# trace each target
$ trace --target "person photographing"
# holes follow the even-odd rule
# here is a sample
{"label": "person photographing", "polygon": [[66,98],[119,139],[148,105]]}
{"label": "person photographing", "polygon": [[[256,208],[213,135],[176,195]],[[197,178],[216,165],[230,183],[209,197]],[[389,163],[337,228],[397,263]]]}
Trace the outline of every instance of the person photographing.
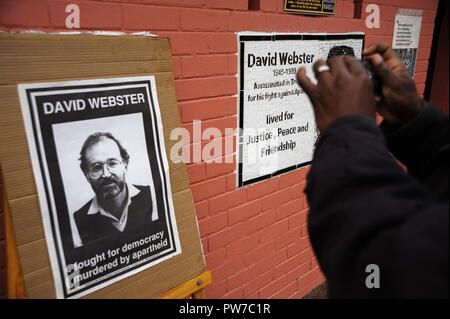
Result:
{"label": "person photographing", "polygon": [[[316,85],[308,78],[304,67],[300,67],[297,74],[297,81],[309,97],[313,107],[317,126],[321,134],[316,146],[305,190],[310,209],[308,217],[308,229],[312,246],[327,281],[329,298],[427,298],[431,297],[448,298],[449,240],[449,206],[448,191],[449,117],[418,97],[414,82],[405,67],[388,44],[375,44],[364,50],[363,56],[371,59],[375,72],[382,82],[381,94],[376,97],[367,73],[360,62],[348,55],[333,57],[327,61],[319,60],[312,66],[318,83]],[[367,280],[372,274],[367,271],[375,266],[379,271],[374,285]],[[377,111],[384,119],[379,127],[375,120]],[[407,172],[398,164],[397,159],[406,166]]]}

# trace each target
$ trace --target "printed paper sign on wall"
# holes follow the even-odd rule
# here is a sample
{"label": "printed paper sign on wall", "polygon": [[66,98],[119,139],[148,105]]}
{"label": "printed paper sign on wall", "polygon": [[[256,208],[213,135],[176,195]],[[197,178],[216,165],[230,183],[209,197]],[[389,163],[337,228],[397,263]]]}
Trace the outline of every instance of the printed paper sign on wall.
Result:
{"label": "printed paper sign on wall", "polygon": [[413,78],[414,76],[416,63],[419,44],[420,34],[422,19],[422,10],[399,10],[398,14],[396,15],[395,22],[392,46],[393,49],[405,65],[410,73]]}
{"label": "printed paper sign on wall", "polygon": [[20,98],[38,193],[45,233],[58,298],[80,297],[152,266],[181,253],[181,249],[173,207],[168,166],[154,76],[27,84],[19,85]]}
{"label": "printed paper sign on wall", "polygon": [[301,14],[324,15],[334,15],[335,12],[336,0],[284,0],[284,10],[285,12]]}
{"label": "printed paper sign on wall", "polygon": [[314,79],[312,67],[315,61],[344,53],[353,55],[360,60],[364,43],[364,33],[352,34],[243,34],[239,35],[240,51],[240,76],[239,125],[240,131],[239,141],[238,186],[243,186],[263,180],[309,164],[312,158],[314,145],[318,135],[313,110],[308,97],[297,84],[296,73],[299,66],[305,66],[309,77]]}

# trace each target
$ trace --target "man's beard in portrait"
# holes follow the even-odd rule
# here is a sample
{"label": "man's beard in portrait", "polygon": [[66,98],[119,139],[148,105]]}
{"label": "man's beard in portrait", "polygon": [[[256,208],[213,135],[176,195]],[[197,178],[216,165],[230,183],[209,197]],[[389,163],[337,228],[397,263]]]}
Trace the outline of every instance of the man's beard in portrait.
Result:
{"label": "man's beard in portrait", "polygon": [[94,191],[99,199],[101,200],[105,200],[113,198],[119,194],[124,190],[125,184],[123,180],[121,180],[114,176],[112,176],[105,178],[101,178],[93,187]]}

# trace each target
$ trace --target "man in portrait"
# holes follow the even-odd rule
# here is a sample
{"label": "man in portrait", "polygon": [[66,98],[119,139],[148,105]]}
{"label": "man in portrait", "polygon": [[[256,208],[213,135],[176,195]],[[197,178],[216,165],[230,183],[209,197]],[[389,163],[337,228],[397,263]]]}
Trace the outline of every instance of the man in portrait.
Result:
{"label": "man in portrait", "polygon": [[128,166],[130,157],[127,151],[111,133],[105,132],[98,132],[89,136],[85,141],[80,152],[80,168],[96,195],[82,207],[74,213],[74,219],[83,245],[112,236],[132,235],[137,228],[151,224],[158,219],[157,213],[153,212],[150,186],[142,186],[130,184],[127,180]]}

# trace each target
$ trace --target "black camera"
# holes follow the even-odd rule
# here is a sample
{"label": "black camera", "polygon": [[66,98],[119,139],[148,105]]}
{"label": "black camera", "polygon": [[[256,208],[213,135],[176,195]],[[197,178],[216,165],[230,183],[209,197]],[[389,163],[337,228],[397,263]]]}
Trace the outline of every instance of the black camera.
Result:
{"label": "black camera", "polygon": [[[370,79],[372,83],[373,90],[376,95],[381,96],[382,92],[382,83],[380,79],[376,74],[373,67],[371,60],[367,59],[360,60],[360,61],[367,72]],[[356,56],[352,47],[346,46],[335,46],[330,49],[327,60],[335,56],[346,55],[350,55],[354,57]]]}

